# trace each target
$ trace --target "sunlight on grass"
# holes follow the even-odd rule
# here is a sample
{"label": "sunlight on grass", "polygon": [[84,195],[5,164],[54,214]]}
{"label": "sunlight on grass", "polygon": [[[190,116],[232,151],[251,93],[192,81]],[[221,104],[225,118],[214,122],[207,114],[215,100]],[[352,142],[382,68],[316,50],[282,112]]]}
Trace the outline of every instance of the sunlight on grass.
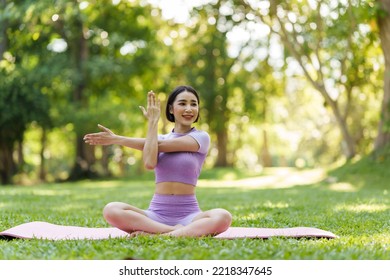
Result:
{"label": "sunlight on grass", "polygon": [[86,209],[88,207],[84,205],[79,203],[75,203],[71,204],[67,203],[68,204],[59,205],[55,207],[52,208],[53,210],[61,212],[65,212],[69,211],[76,210]]}
{"label": "sunlight on grass", "polygon": [[[263,203],[251,203],[250,206],[251,209],[261,208],[276,209],[284,209],[290,207],[290,206],[288,203],[284,202],[272,202],[268,200]],[[236,205],[233,209],[238,211],[248,209],[248,205],[243,204],[241,205]]]}
{"label": "sunlight on grass", "polygon": [[383,247],[389,248],[390,250],[390,237],[388,233],[387,232],[385,233],[379,233],[371,235],[373,239],[377,240],[377,244],[378,243]]}
{"label": "sunlight on grass", "polygon": [[82,187],[86,189],[103,188],[101,189],[115,188],[120,187],[125,185],[129,185],[129,183],[127,182],[106,181],[101,181],[99,182],[83,182]]}
{"label": "sunlight on grass", "polygon": [[229,176],[225,177],[223,181],[219,180],[202,179],[197,183],[201,187],[211,187],[209,188],[225,187],[252,188],[261,189],[274,188],[272,189],[283,188],[288,188],[293,187],[299,185],[307,185],[317,183],[321,181],[325,178],[325,171],[322,169],[305,170],[301,171],[289,168],[275,168],[267,170],[265,176],[259,176],[243,179],[233,180],[235,179],[228,179]]}
{"label": "sunlight on grass", "polygon": [[335,183],[330,185],[329,188],[329,189],[333,191],[344,192],[353,192],[357,191],[357,188],[353,185],[349,183],[343,182],[339,182],[341,183]]}
{"label": "sunlight on grass", "polygon": [[266,201],[264,204],[265,207],[273,209],[279,209],[288,208],[290,204],[282,202],[273,203],[270,201]]}
{"label": "sunlight on grass", "polygon": [[221,180],[225,181],[226,180],[230,181],[235,180],[237,179],[237,175],[233,172],[228,172],[222,176]]}
{"label": "sunlight on grass", "polygon": [[259,213],[249,213],[245,215],[243,215],[239,218],[244,220],[248,219],[257,219],[263,216],[265,214]]}
{"label": "sunlight on grass", "polygon": [[240,215],[239,219],[241,220],[239,221],[255,220],[259,220],[257,219],[263,218],[261,217],[265,215],[264,214],[258,213],[249,213],[245,215]]}
{"label": "sunlight on grass", "polygon": [[354,205],[341,205],[336,207],[336,211],[348,211],[357,213],[364,212],[372,213],[384,211],[390,209],[390,207],[389,205],[381,204],[356,204]]}
{"label": "sunlight on grass", "polygon": [[50,189],[34,189],[32,192],[33,195],[44,196],[53,196],[68,195],[72,194],[72,192],[68,190],[62,190],[58,189],[54,190]]}

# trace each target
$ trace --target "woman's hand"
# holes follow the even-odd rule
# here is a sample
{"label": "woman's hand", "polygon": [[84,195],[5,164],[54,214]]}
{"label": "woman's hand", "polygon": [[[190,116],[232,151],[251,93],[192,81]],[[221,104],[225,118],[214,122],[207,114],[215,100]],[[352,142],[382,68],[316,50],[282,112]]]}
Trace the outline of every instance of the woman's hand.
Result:
{"label": "woman's hand", "polygon": [[154,91],[149,91],[147,99],[148,99],[147,105],[147,109],[141,106],[140,107],[145,117],[148,121],[148,129],[145,141],[145,144],[143,148],[143,159],[144,165],[148,170],[154,169],[157,164],[158,154],[158,123],[160,116],[160,101],[155,95]]}
{"label": "woman's hand", "polygon": [[148,98],[147,96],[148,101],[147,105],[147,109],[146,110],[143,106],[139,106],[145,117],[149,122],[158,122],[158,121],[160,117],[160,100],[158,99],[153,91],[149,91],[148,94]]}
{"label": "woman's hand", "polygon": [[88,134],[84,136],[83,140],[84,138],[85,143],[92,145],[109,145],[114,144],[114,140],[115,140],[117,135],[115,134],[109,129],[99,124],[98,123],[98,127],[103,131],[101,132]]}

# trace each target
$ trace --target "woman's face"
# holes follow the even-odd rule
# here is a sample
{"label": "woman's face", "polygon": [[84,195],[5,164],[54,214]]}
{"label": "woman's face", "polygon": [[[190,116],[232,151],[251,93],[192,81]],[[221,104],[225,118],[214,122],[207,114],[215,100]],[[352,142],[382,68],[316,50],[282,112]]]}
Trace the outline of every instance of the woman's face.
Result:
{"label": "woman's face", "polygon": [[196,96],[190,92],[184,91],[177,95],[173,103],[170,108],[170,113],[174,115],[175,123],[185,125],[191,125],[197,120],[199,111],[199,105]]}

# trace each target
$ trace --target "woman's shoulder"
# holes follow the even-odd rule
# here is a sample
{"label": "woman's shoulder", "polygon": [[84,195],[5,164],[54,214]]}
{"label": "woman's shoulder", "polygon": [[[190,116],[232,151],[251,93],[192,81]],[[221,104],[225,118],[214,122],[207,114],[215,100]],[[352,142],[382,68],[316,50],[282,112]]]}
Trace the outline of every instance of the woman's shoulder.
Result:
{"label": "woman's shoulder", "polygon": [[194,128],[186,135],[198,135],[200,137],[205,137],[210,138],[209,134],[208,132],[203,130],[199,130],[195,128]]}
{"label": "woman's shoulder", "polygon": [[162,140],[169,139],[172,134],[172,132],[164,134],[158,134],[158,140]]}
{"label": "woman's shoulder", "polygon": [[198,142],[199,146],[199,150],[198,152],[206,154],[208,150],[210,143],[210,137],[208,133],[206,131],[193,129],[190,133],[186,134],[193,138]]}
{"label": "woman's shoulder", "polygon": [[190,131],[189,133],[194,133],[203,134],[207,134],[208,136],[208,132],[204,130],[197,129],[196,127],[193,127]]}
{"label": "woman's shoulder", "polygon": [[186,133],[176,133],[173,131],[170,132],[165,134],[159,134],[158,137],[159,140],[164,140],[181,137],[182,136],[186,136],[186,135],[194,137],[196,139],[203,139],[207,141],[210,141],[210,136],[207,132],[203,130],[199,130],[194,127],[188,132]]}

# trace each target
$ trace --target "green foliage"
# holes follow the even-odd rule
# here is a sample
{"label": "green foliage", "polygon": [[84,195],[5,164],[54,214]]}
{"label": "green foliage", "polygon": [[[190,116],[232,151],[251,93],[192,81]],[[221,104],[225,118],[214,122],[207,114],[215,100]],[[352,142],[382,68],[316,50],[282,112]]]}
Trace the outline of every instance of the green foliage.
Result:
{"label": "green foliage", "polygon": [[[96,124],[101,123],[121,134],[139,137],[144,136],[144,123],[137,106],[144,104],[146,94],[150,88],[161,94],[162,101],[177,84],[190,84],[199,90],[201,97],[201,120],[197,125],[211,134],[213,146],[210,152],[209,167],[219,162],[255,170],[263,164],[261,157],[265,144],[263,133],[268,132],[268,152],[276,164],[294,165],[296,158],[306,159],[307,165],[328,164],[340,159],[343,151],[343,140],[326,101],[311,96],[318,94],[301,71],[304,66],[320,88],[325,87],[335,100],[358,152],[363,155],[371,152],[378,127],[380,100],[379,95],[382,91],[383,64],[377,32],[376,18],[383,15],[377,1],[270,1],[269,8],[264,1],[216,1],[197,6],[189,11],[189,19],[184,23],[163,19],[164,11],[142,1],[69,1],[65,0],[15,1],[6,0],[0,10],[0,52],[0,94],[1,124],[7,127],[1,130],[2,142],[5,138],[22,139],[26,129],[47,128],[49,142],[42,149],[39,136],[24,142],[25,158],[35,158],[39,155],[30,152],[45,150],[49,170],[55,174],[64,172],[54,169],[64,156],[69,170],[73,159],[86,157],[74,143],[84,134],[96,130]],[[292,49],[282,47],[280,26],[284,26],[295,43]],[[67,138],[62,143],[67,154],[60,152],[54,139]],[[300,54],[301,66],[292,59],[294,50]],[[165,132],[171,127],[163,120],[161,132]],[[34,160],[34,169],[38,171],[40,160]],[[134,157],[131,151],[125,151],[126,156]],[[91,160],[90,165],[99,165]],[[279,16],[272,19],[268,15]]]}
{"label": "green foliage", "polygon": [[9,1],[5,6],[0,22],[5,25],[8,36],[1,41],[5,46],[10,45],[9,49],[5,48],[0,59],[0,98],[0,126],[1,142],[7,142],[11,148],[15,141],[21,141],[24,133],[28,124],[34,121],[38,122],[41,126],[48,127],[50,124],[49,112],[50,106],[47,96],[41,92],[41,87],[47,85],[46,78],[51,78],[47,76],[47,68],[41,68],[39,64],[40,60],[38,55],[33,51],[41,44],[36,44],[29,39],[34,35],[30,33],[24,33],[25,29],[21,14],[25,13],[26,20],[30,20],[31,11],[26,11],[29,5],[26,2],[18,7],[15,1]]}
{"label": "green foliage", "polygon": [[50,122],[48,114],[49,108],[49,103],[47,97],[40,92],[39,88],[40,84],[36,81],[36,77],[28,74],[28,71],[20,67],[16,67],[11,65],[12,70],[8,70],[4,68],[0,69],[0,79],[3,81],[0,86],[0,128],[1,142],[6,142],[10,147],[16,141],[21,141],[24,133],[28,124],[34,121],[38,122],[41,126],[48,126]]}

